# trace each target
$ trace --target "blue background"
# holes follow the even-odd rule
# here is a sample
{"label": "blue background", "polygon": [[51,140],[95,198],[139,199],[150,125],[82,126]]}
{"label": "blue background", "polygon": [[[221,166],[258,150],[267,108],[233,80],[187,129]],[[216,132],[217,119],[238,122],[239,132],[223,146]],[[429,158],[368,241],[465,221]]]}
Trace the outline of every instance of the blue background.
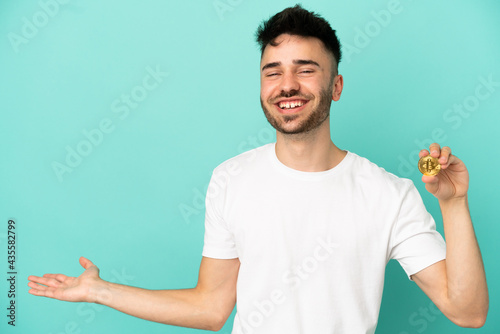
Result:
{"label": "blue background", "polygon": [[[259,101],[259,51],[254,39],[255,28],[264,19],[296,2],[253,0],[155,1],[127,2],[120,1],[46,0],[38,1],[3,1],[0,5],[0,160],[0,246],[5,277],[7,272],[7,219],[15,219],[17,228],[17,315],[15,328],[7,325],[7,280],[0,279],[1,333],[200,333],[196,330],[172,327],[140,320],[99,305],[66,303],[28,295],[27,275],[60,272],[75,276],[81,273],[78,256],[86,256],[100,267],[103,279],[151,289],[189,288],[196,284],[204,233],[204,196],[211,171],[221,162],[241,152],[274,141],[275,135],[262,113]],[[496,1],[327,1],[302,1],[304,7],[322,14],[336,30],[345,50],[339,69],[346,83],[341,100],[332,105],[332,138],[339,147],[366,157],[391,172],[412,179],[420,190],[429,211],[435,216],[440,233],[443,227],[437,201],[424,191],[415,162],[417,151],[436,139],[452,148],[455,154],[465,161],[471,175],[469,198],[475,228],[484,258],[490,290],[490,312],[486,325],[474,333],[496,333],[500,331],[500,270],[497,245],[499,236],[498,189],[500,102],[500,3]],[[407,278],[397,262],[389,262],[377,333],[468,333],[474,330],[458,328],[442,315],[436,315],[428,298]],[[230,334],[233,317],[220,332]]]}

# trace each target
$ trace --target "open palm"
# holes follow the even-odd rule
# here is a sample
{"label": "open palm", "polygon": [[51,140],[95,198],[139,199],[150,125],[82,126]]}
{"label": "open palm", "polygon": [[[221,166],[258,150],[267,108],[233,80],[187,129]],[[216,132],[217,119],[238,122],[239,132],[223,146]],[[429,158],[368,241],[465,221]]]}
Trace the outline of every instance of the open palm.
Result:
{"label": "open palm", "polygon": [[95,292],[94,285],[100,280],[99,275],[99,269],[89,260],[83,257],[79,259],[81,266],[86,269],[79,277],[72,277],[61,274],[44,274],[43,277],[34,276],[32,275],[28,277],[29,282],[28,285],[30,288],[29,293],[38,296],[42,296],[72,302],[95,302]]}

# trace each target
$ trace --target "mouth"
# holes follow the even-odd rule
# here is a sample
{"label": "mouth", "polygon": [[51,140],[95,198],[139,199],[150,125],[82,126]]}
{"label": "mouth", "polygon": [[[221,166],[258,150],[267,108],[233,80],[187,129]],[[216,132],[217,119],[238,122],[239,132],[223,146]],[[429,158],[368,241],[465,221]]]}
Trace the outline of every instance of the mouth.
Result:
{"label": "mouth", "polygon": [[279,112],[284,113],[294,113],[302,110],[309,101],[300,99],[296,99],[292,100],[286,100],[275,103],[275,105]]}

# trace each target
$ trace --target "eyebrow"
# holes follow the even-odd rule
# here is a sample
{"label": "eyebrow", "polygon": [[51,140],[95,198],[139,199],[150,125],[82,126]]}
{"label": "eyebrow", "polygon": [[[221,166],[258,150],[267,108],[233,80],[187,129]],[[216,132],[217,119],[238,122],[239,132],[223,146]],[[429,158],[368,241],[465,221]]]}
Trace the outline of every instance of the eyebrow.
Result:
{"label": "eyebrow", "polygon": [[316,61],[310,60],[304,60],[300,59],[298,60],[294,60],[293,63],[297,65],[313,65],[318,67],[319,69],[320,67],[320,66]]}
{"label": "eyebrow", "polygon": [[267,69],[277,67],[281,65],[281,62],[272,62],[267,64],[262,67],[261,71],[263,71]]}
{"label": "eyebrow", "polygon": [[[298,65],[313,65],[319,67],[317,68],[321,68],[319,64],[315,61],[311,60],[297,59],[298,60],[293,60],[293,64]],[[277,67],[281,65],[281,62],[272,62],[267,64],[262,67],[261,71],[263,71],[267,69]]]}

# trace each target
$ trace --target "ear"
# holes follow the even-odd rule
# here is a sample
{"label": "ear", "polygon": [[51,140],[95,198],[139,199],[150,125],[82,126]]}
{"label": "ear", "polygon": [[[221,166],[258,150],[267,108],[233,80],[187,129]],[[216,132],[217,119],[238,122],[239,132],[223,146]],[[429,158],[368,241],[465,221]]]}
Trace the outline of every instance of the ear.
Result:
{"label": "ear", "polygon": [[332,99],[334,101],[338,101],[340,98],[343,88],[343,76],[339,74],[335,76],[333,84]]}

